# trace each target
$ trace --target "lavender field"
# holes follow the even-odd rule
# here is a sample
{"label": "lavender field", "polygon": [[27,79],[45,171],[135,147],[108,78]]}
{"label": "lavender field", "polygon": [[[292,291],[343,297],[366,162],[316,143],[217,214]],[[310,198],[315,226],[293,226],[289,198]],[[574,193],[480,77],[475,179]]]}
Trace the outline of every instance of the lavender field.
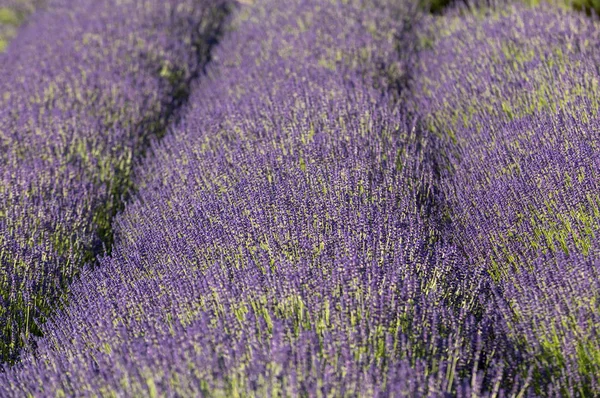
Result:
{"label": "lavender field", "polygon": [[594,0],[563,1],[263,0],[0,0],[0,397],[600,397],[600,20]]}

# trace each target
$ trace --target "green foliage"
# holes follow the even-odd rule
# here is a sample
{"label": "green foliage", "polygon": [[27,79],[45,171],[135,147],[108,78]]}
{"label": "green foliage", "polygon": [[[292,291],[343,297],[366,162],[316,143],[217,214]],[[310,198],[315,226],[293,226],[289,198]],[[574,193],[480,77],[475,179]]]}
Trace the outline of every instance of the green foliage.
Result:
{"label": "green foliage", "polygon": [[[588,15],[596,14],[600,16],[600,0],[512,0],[512,2],[520,2],[532,7],[548,7],[557,6],[571,8],[584,12]],[[464,2],[455,0],[420,0],[420,5],[422,9],[434,14],[443,14],[446,9],[458,4],[466,4],[475,5],[479,3],[473,0]],[[486,2],[478,2],[484,4]],[[510,3],[510,0],[506,2]]]}
{"label": "green foliage", "polygon": [[451,5],[455,1],[451,0],[421,0],[420,2],[423,9],[428,11],[434,14],[439,14],[443,12],[445,8]]}
{"label": "green foliage", "polygon": [[23,17],[18,14],[17,12],[10,8],[5,7],[1,7],[0,10],[0,24],[10,25],[17,26],[22,22]]}
{"label": "green foliage", "polygon": [[572,0],[571,4],[573,8],[580,11],[584,11],[587,15],[591,15],[593,13],[600,15],[600,0]]}

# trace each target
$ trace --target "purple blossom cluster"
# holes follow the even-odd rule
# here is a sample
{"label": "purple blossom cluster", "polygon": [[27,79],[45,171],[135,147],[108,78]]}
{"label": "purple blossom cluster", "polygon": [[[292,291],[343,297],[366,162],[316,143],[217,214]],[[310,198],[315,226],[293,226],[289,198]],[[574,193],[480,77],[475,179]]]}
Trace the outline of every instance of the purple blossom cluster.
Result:
{"label": "purple blossom cluster", "polygon": [[481,316],[489,277],[484,273],[466,272],[456,250],[444,242],[435,223],[429,218],[433,173],[427,161],[428,140],[416,123],[383,88],[396,87],[408,60],[395,48],[405,29],[393,13],[408,15],[411,9],[390,7],[385,14],[365,2],[275,1],[240,9],[231,23],[232,29],[214,52],[207,79],[196,85],[184,118],[153,151],[135,178],[140,189],[116,220],[116,244],[112,254],[72,285],[70,304],[46,325],[36,353],[0,376],[5,394],[125,395],[172,396],[225,395],[359,396],[471,394],[498,396],[504,374],[500,359],[489,353],[504,350],[494,337],[491,320]]}
{"label": "purple blossom cluster", "polygon": [[132,188],[131,171],[135,160],[141,156],[151,140],[163,134],[169,119],[185,99],[188,83],[202,69],[222,20],[219,2],[183,0],[142,2],[126,1],[56,0],[34,15],[0,60],[0,246],[0,362],[15,360],[21,347],[27,344],[31,334],[40,334],[39,327],[64,289],[85,263],[90,262],[112,244],[111,220],[122,206],[122,198]]}
{"label": "purple blossom cluster", "polygon": [[498,311],[505,334],[521,352],[520,373],[530,375],[530,383],[537,395],[594,396],[600,394],[600,312],[597,304],[600,288],[598,269],[600,218],[598,130],[598,64],[600,28],[596,20],[562,9],[543,10],[512,6],[492,13],[484,18],[472,15],[453,16],[429,25],[421,39],[428,45],[415,65],[414,105],[422,114],[425,125],[437,137],[439,181],[438,208],[446,215],[448,239],[456,244],[471,268],[485,270],[495,281],[495,306],[488,311]]}
{"label": "purple blossom cluster", "polygon": [[0,396],[233,396],[584,397],[600,395],[600,288],[598,235],[600,228],[598,99],[600,28],[598,20],[559,7],[533,8],[507,1],[447,11],[444,15],[424,15],[415,2],[390,0],[256,0],[242,5],[210,0],[108,0],[50,0],[47,9],[34,14],[0,59],[0,164],[0,351]]}

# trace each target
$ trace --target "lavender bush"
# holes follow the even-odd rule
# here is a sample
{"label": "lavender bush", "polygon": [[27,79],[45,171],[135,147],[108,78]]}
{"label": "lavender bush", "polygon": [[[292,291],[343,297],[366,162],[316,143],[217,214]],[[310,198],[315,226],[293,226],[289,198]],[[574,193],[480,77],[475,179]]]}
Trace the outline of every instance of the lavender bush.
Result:
{"label": "lavender bush", "polygon": [[50,3],[45,11],[36,14],[0,59],[2,73],[0,80],[0,204],[0,361],[14,361],[17,357],[19,348],[26,344],[31,333],[40,334],[39,328],[56,298],[82,266],[112,244],[111,219],[121,207],[122,197],[131,187],[130,175],[134,159],[140,156],[150,140],[162,134],[171,116],[186,97],[189,81],[197,75],[205,62],[222,18],[219,2],[203,1],[109,2],[57,0]]}
{"label": "lavender bush", "polygon": [[380,14],[375,4],[279,1],[269,1],[241,9],[232,23],[235,28],[215,52],[208,79],[196,87],[186,115],[141,167],[136,180],[141,189],[118,218],[115,250],[72,287],[70,305],[47,324],[37,352],[1,376],[5,394],[84,394],[172,396],[221,395],[444,395],[498,395],[505,372],[498,353],[509,349],[490,327],[493,321],[482,315],[489,276],[465,269],[455,249],[443,242],[430,203],[432,172],[427,161],[429,140],[386,90],[397,86],[394,78],[402,79],[407,59],[397,56],[396,46],[404,28],[393,15],[411,10],[391,8]]}
{"label": "lavender bush", "polygon": [[5,363],[0,372],[0,396],[278,396],[583,397],[600,395],[598,235],[600,214],[598,137],[599,21],[561,6],[533,8],[507,1],[472,3],[437,16],[424,13],[418,2],[383,0],[263,0],[234,5],[208,0],[78,2],[57,0],[33,15],[0,59],[0,166],[0,345]]}
{"label": "lavender bush", "polygon": [[500,310],[502,322],[498,325],[522,353],[521,373],[529,375],[534,391],[542,395],[594,396],[600,393],[597,377],[600,371],[597,298],[600,283],[595,263],[598,253],[597,235],[599,228],[598,166],[600,162],[597,136],[598,24],[582,15],[561,9],[543,10],[513,6],[490,13],[487,17],[453,15],[428,27],[430,33],[421,36],[425,47],[416,68],[414,107],[421,113],[430,131],[438,137],[437,165],[440,175],[438,206],[447,217],[447,236],[452,236],[472,268],[486,270],[496,282],[494,311]]}

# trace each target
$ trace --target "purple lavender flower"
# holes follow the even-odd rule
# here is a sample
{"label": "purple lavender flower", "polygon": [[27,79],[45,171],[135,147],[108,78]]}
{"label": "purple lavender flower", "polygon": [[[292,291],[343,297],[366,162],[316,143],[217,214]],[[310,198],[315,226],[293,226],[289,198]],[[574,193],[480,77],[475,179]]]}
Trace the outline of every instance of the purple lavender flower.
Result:
{"label": "purple lavender flower", "polygon": [[222,19],[219,2],[171,1],[138,2],[132,1],[105,2],[58,0],[34,15],[0,60],[0,174],[0,294],[2,301],[0,312],[0,361],[15,361],[19,348],[27,344],[31,333],[40,335],[39,327],[69,282],[85,264],[92,261],[112,244],[111,218],[122,208],[122,197],[132,189],[131,172],[135,160],[142,155],[151,140],[162,135],[171,116],[186,97],[186,87],[202,68]]}
{"label": "purple lavender flower", "polygon": [[419,62],[415,64],[414,106],[437,139],[437,163],[440,174],[438,206],[447,216],[448,232],[473,269],[484,269],[496,282],[494,290],[495,304],[489,306],[490,316],[497,311],[497,326],[522,353],[514,371],[528,378],[534,393],[541,395],[595,396],[600,392],[597,377],[600,371],[598,329],[596,301],[599,281],[595,261],[598,251],[599,211],[597,114],[598,102],[595,88],[599,78],[597,69],[599,29],[596,22],[576,13],[560,9],[546,9],[512,6],[491,12],[485,17],[470,15],[452,15],[432,25],[422,40],[429,48],[423,49]]}
{"label": "purple lavender flower", "polygon": [[440,235],[427,200],[434,174],[428,161],[428,139],[388,92],[404,75],[407,59],[395,52],[396,37],[405,27],[361,2],[334,3],[315,1],[267,2],[240,9],[232,23],[232,29],[214,53],[208,79],[196,86],[184,118],[152,152],[135,176],[139,190],[116,220],[116,249],[93,270],[87,270],[71,288],[69,305],[46,325],[36,353],[1,376],[0,386],[9,394],[105,394],[186,396],[205,395],[394,395],[497,394],[503,369],[496,362],[489,320],[482,317],[479,296],[490,279],[484,272],[466,272],[459,254]]}

